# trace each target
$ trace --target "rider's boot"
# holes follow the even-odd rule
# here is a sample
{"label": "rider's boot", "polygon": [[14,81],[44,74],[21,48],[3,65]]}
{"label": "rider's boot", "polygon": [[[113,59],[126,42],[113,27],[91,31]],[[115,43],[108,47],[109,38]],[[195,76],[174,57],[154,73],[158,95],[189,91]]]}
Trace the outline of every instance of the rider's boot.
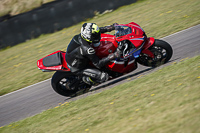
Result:
{"label": "rider's boot", "polygon": [[89,77],[87,76],[83,76],[82,79],[85,83],[89,85],[94,86],[98,85],[100,83],[98,83],[94,81]]}

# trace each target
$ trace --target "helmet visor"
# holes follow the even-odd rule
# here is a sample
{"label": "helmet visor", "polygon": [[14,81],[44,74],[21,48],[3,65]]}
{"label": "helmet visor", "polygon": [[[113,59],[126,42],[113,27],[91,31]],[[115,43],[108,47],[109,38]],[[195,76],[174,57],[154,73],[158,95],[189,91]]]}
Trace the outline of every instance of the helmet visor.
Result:
{"label": "helmet visor", "polygon": [[99,31],[98,33],[96,32],[94,33],[92,33],[91,37],[92,43],[98,43],[101,39],[101,35]]}

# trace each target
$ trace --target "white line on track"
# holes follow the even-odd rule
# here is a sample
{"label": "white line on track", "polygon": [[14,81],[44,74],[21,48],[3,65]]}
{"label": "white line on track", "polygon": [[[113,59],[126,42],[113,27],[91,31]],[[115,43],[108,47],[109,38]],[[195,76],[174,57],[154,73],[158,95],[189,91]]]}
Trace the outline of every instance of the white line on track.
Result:
{"label": "white line on track", "polygon": [[191,29],[194,28],[199,27],[200,25],[199,23],[198,25],[188,28],[184,30],[182,30],[178,32],[171,34],[162,38],[159,39],[162,39],[167,38],[173,36],[177,34],[179,34],[186,31]]}
{"label": "white line on track", "polygon": [[45,82],[49,80],[51,80],[51,78],[46,80],[45,80],[34,84],[26,87],[12,92],[4,95],[2,96],[0,96],[0,98],[5,97],[3,96],[7,96],[14,93],[19,92],[23,90],[27,89],[31,87]]}

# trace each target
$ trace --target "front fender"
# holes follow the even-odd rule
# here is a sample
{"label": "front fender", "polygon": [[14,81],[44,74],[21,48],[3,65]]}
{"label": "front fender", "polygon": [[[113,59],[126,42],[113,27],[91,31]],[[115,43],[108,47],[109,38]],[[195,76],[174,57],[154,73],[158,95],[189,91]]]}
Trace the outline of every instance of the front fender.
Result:
{"label": "front fender", "polygon": [[155,40],[153,37],[149,37],[149,39],[148,37],[143,47],[142,53],[147,54],[149,57],[154,58],[154,54],[148,49],[150,47],[154,44]]}

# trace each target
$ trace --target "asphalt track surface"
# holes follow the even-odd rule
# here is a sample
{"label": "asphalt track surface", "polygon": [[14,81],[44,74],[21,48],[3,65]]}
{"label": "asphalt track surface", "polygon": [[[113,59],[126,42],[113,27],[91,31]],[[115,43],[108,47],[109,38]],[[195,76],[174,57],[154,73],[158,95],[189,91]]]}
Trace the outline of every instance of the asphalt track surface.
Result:
{"label": "asphalt track surface", "polygon": [[[138,69],[128,74],[113,80],[107,82],[92,89],[94,90],[85,94],[74,98],[70,98],[62,96],[53,91],[50,84],[50,79],[35,84],[14,92],[1,96],[0,97],[0,127],[19,120],[23,119],[27,117],[32,116],[54,107],[61,103],[72,101],[82,98],[95,93],[101,92],[102,90],[109,89],[117,85],[122,83],[127,82],[127,78],[133,80],[139,76],[147,74],[160,68],[153,69],[146,67],[138,65]],[[166,65],[160,66],[162,67],[166,66],[171,64],[170,63],[179,61],[188,57],[189,58],[200,54],[200,25],[198,25],[187,29],[168,36],[161,39],[170,43],[173,49],[174,53],[171,60]]]}

